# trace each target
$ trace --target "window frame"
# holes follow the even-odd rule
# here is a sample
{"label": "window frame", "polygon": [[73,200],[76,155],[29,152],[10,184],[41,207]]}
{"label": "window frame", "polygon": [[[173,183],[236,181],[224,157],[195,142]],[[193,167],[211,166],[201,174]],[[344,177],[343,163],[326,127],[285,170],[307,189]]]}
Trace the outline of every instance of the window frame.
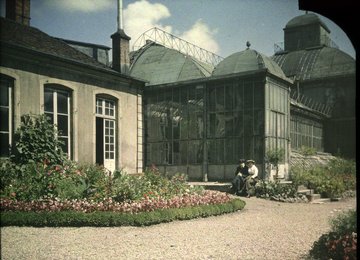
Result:
{"label": "window frame", "polygon": [[[58,131],[59,129],[59,116],[66,116],[67,118],[66,123],[67,121],[67,131],[66,135],[62,134],[57,136],[57,138],[63,138],[67,139],[66,145],[67,149],[67,154],[68,158],[73,158],[72,145],[73,142],[72,133],[72,90],[60,85],[54,84],[45,84],[44,89],[44,114],[47,115],[52,114],[52,122]],[[58,99],[59,93],[67,95],[66,96],[67,113],[59,112],[58,105]],[[46,108],[45,93],[50,91],[52,99],[52,111],[47,111]]]}
{"label": "window frame", "polygon": [[1,134],[7,134],[8,136],[8,142],[7,140],[8,145],[8,149],[7,156],[1,156],[0,154],[0,158],[8,158],[10,155],[10,151],[12,146],[13,140],[13,133],[14,125],[13,127],[14,121],[13,117],[14,105],[13,95],[14,89],[14,83],[15,79],[12,78],[3,74],[0,74],[0,78],[1,82],[5,82],[5,87],[8,91],[7,96],[8,105],[7,106],[3,105],[0,105],[0,108],[4,108],[8,110],[8,126],[7,131],[1,130],[0,131]]}

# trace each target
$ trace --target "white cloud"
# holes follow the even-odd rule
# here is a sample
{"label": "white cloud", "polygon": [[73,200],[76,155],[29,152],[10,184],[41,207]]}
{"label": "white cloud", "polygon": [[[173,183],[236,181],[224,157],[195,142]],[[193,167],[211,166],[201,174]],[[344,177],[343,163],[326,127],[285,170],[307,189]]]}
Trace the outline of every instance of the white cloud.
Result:
{"label": "white cloud", "polygon": [[[161,21],[172,16],[169,10],[165,5],[158,3],[151,4],[146,0],[140,0],[127,6],[124,10],[124,29],[127,35],[129,35],[132,39],[130,44],[134,44],[138,37],[147,30],[156,27],[164,30],[169,33],[173,33],[173,27],[162,22]],[[219,47],[214,37],[216,33],[216,30],[211,30],[206,23],[199,19],[190,29],[181,34],[176,33],[179,37],[205,49],[216,53],[219,51]]]}
{"label": "white cloud", "polygon": [[102,1],[96,0],[53,0],[55,1],[51,1],[45,2],[58,8],[62,9],[66,11],[77,12],[75,11],[82,12],[87,12],[85,13],[107,10],[113,7],[114,5],[114,1],[112,0],[100,0]]}
{"label": "white cloud", "polygon": [[170,12],[166,6],[161,4],[157,3],[152,4],[145,0],[142,0],[128,5],[124,10],[124,30],[132,39],[133,44],[139,36],[147,30],[152,28],[157,27],[171,33],[172,27],[168,25],[164,25],[159,22],[161,20],[170,17]]}
{"label": "white cloud", "polygon": [[211,30],[200,18],[191,28],[190,30],[184,32],[180,37],[181,38],[202,48],[209,51],[216,53],[219,51],[219,46],[214,37],[217,32],[217,30]]}

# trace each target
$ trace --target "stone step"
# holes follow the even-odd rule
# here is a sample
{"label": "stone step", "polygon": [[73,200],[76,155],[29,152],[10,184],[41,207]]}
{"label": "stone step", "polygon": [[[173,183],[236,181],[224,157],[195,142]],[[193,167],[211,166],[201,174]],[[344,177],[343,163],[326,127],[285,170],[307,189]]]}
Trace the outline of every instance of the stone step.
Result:
{"label": "stone step", "polygon": [[300,190],[298,189],[297,193],[305,195],[309,195],[313,193],[313,190],[311,189],[302,189]]}
{"label": "stone step", "polygon": [[319,194],[307,194],[306,197],[308,198],[309,202],[310,202],[321,199],[321,195]]}
{"label": "stone step", "polygon": [[307,190],[308,188],[304,185],[299,185],[298,188],[298,190]]}
{"label": "stone step", "polygon": [[331,202],[331,199],[329,198],[319,198],[321,199],[317,199],[310,201],[310,203],[315,204],[322,204],[326,202]]}
{"label": "stone step", "polygon": [[280,180],[279,184],[284,185],[289,185],[293,183],[294,182],[290,181]]}

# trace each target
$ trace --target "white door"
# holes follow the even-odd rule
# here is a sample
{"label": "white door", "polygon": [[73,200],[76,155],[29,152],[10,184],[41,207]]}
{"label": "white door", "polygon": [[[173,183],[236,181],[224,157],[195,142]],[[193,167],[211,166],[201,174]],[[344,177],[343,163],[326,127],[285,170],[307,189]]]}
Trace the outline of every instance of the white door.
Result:
{"label": "white door", "polygon": [[115,120],[105,119],[104,120],[104,167],[112,172],[114,171],[116,166],[115,163],[115,151],[116,153],[115,146]]}

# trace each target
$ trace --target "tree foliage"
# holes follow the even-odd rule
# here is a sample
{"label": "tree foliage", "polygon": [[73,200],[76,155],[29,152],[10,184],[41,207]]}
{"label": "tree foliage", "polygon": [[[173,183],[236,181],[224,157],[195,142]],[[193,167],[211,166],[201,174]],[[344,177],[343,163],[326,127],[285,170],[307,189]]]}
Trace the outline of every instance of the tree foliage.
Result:
{"label": "tree foliage", "polygon": [[21,126],[15,131],[14,140],[15,145],[13,146],[11,160],[18,164],[26,164],[30,162],[40,163],[46,160],[51,164],[61,164],[67,159],[61,148],[62,142],[57,137],[59,133],[52,123],[47,119],[45,115],[30,115],[28,114],[21,117]]}

